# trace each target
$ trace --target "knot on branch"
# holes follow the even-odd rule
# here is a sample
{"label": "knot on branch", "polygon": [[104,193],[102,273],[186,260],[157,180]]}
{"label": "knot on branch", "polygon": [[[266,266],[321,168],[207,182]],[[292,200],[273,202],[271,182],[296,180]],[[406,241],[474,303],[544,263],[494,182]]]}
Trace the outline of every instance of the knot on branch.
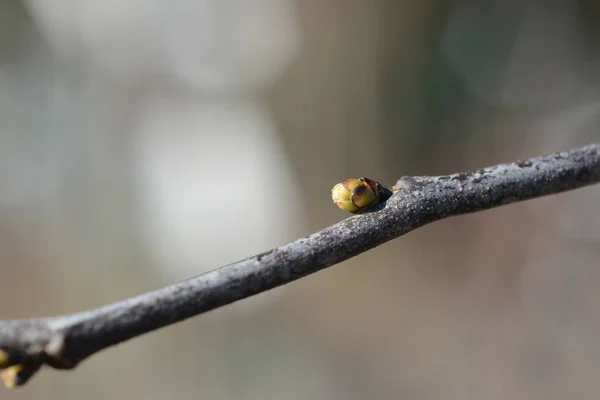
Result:
{"label": "knot on branch", "polygon": [[70,369],[75,367],[77,363],[63,357],[64,341],[64,335],[54,332],[42,321],[35,321],[4,321],[0,327],[1,334],[0,339],[0,378],[6,387],[13,389],[26,383],[44,364],[57,369]]}

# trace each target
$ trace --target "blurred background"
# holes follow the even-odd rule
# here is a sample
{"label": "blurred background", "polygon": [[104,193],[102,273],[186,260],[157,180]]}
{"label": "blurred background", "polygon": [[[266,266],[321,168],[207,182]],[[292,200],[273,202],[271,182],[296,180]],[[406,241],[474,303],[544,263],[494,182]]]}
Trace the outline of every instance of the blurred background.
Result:
{"label": "blurred background", "polygon": [[[332,206],[330,188],[348,177],[368,176],[390,186],[403,175],[446,174],[566,149],[600,139],[600,3],[589,0],[516,1],[264,0],[5,0],[0,3],[0,319],[64,314],[99,306],[182,280],[304,236],[349,216]],[[596,308],[600,301],[600,186],[438,222],[306,279],[136,339],[93,356],[71,372],[44,371],[19,392],[0,391],[0,399],[395,399],[597,399],[600,392],[600,319]]]}

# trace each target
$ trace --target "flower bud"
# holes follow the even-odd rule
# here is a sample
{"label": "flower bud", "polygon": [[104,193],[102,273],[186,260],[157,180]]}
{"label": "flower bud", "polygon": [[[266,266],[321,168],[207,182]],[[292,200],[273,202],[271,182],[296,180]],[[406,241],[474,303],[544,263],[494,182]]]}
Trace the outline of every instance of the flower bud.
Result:
{"label": "flower bud", "polygon": [[5,351],[1,349],[0,350],[0,368],[5,368],[9,366],[10,366],[9,361],[10,361],[10,357],[9,354]]}
{"label": "flower bud", "polygon": [[381,192],[381,185],[373,180],[364,177],[357,179],[349,179],[334,186],[332,190],[332,199],[337,206],[343,210],[357,214],[362,212],[369,208],[379,204]]}
{"label": "flower bud", "polygon": [[10,389],[14,389],[22,383],[20,378],[20,374],[23,370],[23,365],[18,364],[5,369],[2,372],[1,378],[6,388]]}
{"label": "flower bud", "polygon": [[23,351],[19,350],[11,349],[6,346],[0,346],[0,369],[7,368],[13,365],[18,364],[22,362],[27,358],[27,354]]}

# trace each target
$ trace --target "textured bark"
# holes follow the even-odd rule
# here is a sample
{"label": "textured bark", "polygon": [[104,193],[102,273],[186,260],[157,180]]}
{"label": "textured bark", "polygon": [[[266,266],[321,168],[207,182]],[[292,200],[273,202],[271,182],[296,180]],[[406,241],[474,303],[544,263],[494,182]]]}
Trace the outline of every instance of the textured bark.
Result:
{"label": "textured bark", "polygon": [[[485,210],[511,203],[583,187],[600,181],[600,143],[525,161],[498,165],[472,172],[433,177],[404,177],[398,181],[388,200],[364,214],[353,216],[304,238],[168,287],[83,313],[46,319],[0,321],[0,367],[5,368],[4,379],[8,387],[23,384],[44,364],[61,369],[73,368],[81,361],[96,352],[145,333],[288,283],[348,259],[431,222],[448,217]],[[7,367],[22,365],[19,369]]]}

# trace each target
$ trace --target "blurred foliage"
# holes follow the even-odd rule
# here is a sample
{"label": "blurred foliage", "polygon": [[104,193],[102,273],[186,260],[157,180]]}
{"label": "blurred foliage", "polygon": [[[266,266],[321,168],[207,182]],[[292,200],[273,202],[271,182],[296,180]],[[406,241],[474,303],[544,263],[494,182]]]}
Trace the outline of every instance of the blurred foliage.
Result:
{"label": "blurred foliage", "polygon": [[[286,0],[178,1],[16,0],[0,2],[0,309],[3,319],[55,314],[86,309],[159,287],[295,239],[345,217],[330,201],[331,186],[348,178],[367,176],[391,186],[402,175],[448,173],[563,149],[599,139],[598,3],[593,1],[515,2]],[[595,339],[600,331],[594,309],[599,300],[595,282],[600,225],[593,211],[600,200],[598,188],[589,189],[436,223],[307,279],[143,337],[101,353],[68,374],[48,370],[20,393],[1,394],[2,398],[88,398],[325,399],[405,398],[410,399],[513,399],[597,398]]]}

